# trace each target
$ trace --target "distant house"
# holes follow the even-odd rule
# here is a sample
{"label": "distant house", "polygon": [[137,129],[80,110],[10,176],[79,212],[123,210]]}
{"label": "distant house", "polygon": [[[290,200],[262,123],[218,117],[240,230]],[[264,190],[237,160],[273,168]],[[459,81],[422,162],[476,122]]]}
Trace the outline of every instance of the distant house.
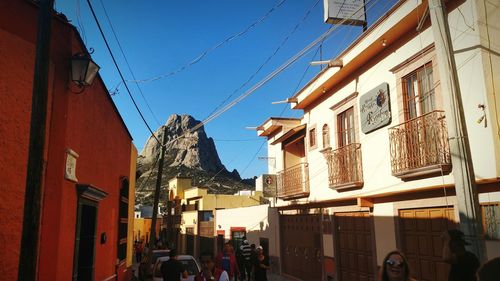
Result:
{"label": "distant house", "polygon": [[[448,267],[441,258],[442,242],[440,236],[443,231],[457,226],[461,216],[458,210],[454,176],[457,169],[451,165],[450,140],[463,137],[447,133],[451,118],[445,112],[445,97],[451,93],[443,91],[443,81],[449,78],[441,73],[431,19],[424,16],[429,1],[399,1],[334,60],[337,66],[324,68],[289,100],[293,109],[304,111],[301,118],[269,118],[258,127],[258,135],[268,140],[268,155],[277,165],[269,165],[269,174],[276,174],[279,221],[279,255],[283,274],[302,280],[374,280],[385,255],[393,249],[400,249],[408,256],[413,277],[418,280],[446,280]],[[489,1],[449,1],[445,2],[464,110],[482,216],[484,235],[467,239],[486,239],[486,257],[492,258],[500,255],[500,143],[499,138],[500,38],[500,7]],[[420,20],[422,29],[416,31]]]}
{"label": "distant house", "polygon": [[[174,240],[180,251],[180,252],[197,256],[202,251],[211,251],[215,253],[217,244],[214,238],[217,234],[215,226],[215,210],[227,209],[260,205],[262,202],[262,191],[249,191],[240,195],[210,194],[206,188],[194,187],[191,186],[191,178],[187,177],[177,177],[170,180],[168,189],[169,197],[174,202],[174,208],[172,226],[175,230],[173,235],[175,235]],[[168,216],[165,216],[167,229],[168,227]]]}
{"label": "distant house", "polygon": [[[132,222],[134,214],[135,165],[137,154],[130,135],[101,78],[97,76],[93,83],[82,91],[75,91],[70,75],[72,56],[87,50],[75,27],[68,23],[65,17],[54,13],[52,23],[49,77],[49,97],[47,109],[46,138],[44,153],[45,169],[43,174],[41,218],[37,280],[44,281],[91,280],[129,280],[132,260]],[[0,209],[2,257],[0,261],[0,280],[17,280],[20,251],[30,129],[30,116],[37,29],[38,7],[35,1],[14,0],[0,2],[0,168]]]}

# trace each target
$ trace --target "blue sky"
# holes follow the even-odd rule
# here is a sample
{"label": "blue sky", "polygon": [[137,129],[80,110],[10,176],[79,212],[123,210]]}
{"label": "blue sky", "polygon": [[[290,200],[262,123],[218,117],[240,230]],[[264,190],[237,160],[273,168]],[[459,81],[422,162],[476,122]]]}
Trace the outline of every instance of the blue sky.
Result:
{"label": "blue sky", "polygon": [[[136,79],[160,78],[153,81],[139,83],[142,95],[134,82],[127,83],[148,123],[155,130],[166,121],[171,114],[189,114],[198,120],[203,120],[222,104],[230,102],[260,81],[333,26],[323,22],[323,0],[255,0],[249,1],[227,0],[199,1],[187,0],[90,0],[120,68],[126,80],[134,80],[111,29],[110,22]],[[271,116],[300,117],[303,111],[293,110],[286,104],[271,105],[271,102],[283,100],[291,96],[321,70],[318,66],[308,66],[311,60],[330,59],[346,48],[362,31],[361,27],[351,26],[340,26],[323,43],[320,50],[318,45],[287,69],[220,116],[205,125],[206,134],[214,139],[221,160],[228,170],[237,169],[244,178],[256,176],[267,172],[267,163],[257,157],[267,155],[265,139],[257,136],[256,132],[245,128],[259,125]],[[134,139],[134,143],[140,152],[150,134],[133,105],[123,85],[119,85],[120,78],[85,0],[56,1],[55,9],[65,14],[80,32],[88,48],[94,48],[93,58],[101,67],[100,73],[108,89],[113,90],[118,85],[118,90],[113,99]],[[397,0],[367,0],[367,17],[369,26],[394,4]],[[244,32],[209,52],[198,61],[170,76],[163,75],[179,69],[231,36]],[[236,92],[253,74],[253,79]],[[268,61],[257,74],[258,68],[270,57]]]}

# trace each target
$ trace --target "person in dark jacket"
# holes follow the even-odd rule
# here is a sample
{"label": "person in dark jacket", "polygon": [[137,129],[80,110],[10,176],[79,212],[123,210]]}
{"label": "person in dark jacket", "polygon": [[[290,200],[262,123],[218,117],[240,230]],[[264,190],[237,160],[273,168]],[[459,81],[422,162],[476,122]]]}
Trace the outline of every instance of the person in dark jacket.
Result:
{"label": "person in dark jacket", "polygon": [[267,281],[267,272],[270,268],[269,257],[263,254],[263,250],[262,246],[258,246],[256,249],[256,256],[254,262],[254,281]]}
{"label": "person in dark jacket", "polygon": [[464,238],[464,234],[462,231],[455,229],[451,229],[444,233],[443,234],[443,257],[444,261],[451,264],[451,265],[448,277],[448,281],[476,281],[476,272],[480,264],[478,258],[472,253],[465,250],[465,245],[470,245]]}
{"label": "person in dark jacket", "polygon": [[169,253],[169,260],[166,261],[162,263],[160,268],[162,275],[164,281],[181,281],[181,275],[183,279],[188,277],[188,273],[181,262],[177,260],[177,253],[175,249],[171,249]]}

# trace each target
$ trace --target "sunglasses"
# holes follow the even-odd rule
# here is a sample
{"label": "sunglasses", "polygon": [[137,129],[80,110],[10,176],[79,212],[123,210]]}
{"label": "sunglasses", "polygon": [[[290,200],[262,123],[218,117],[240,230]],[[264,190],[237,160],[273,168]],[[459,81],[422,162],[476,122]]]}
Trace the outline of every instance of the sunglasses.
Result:
{"label": "sunglasses", "polygon": [[399,261],[391,259],[388,259],[386,262],[386,264],[392,267],[400,267],[404,265],[404,261]]}

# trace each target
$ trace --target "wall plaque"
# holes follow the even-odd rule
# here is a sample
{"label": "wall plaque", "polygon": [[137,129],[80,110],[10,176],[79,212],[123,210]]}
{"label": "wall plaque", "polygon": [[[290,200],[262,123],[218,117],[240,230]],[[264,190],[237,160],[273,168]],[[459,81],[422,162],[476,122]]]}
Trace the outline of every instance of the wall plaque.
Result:
{"label": "wall plaque", "polygon": [[79,156],[76,152],[69,148],[67,148],[66,151],[66,156],[65,175],[65,179],[67,179],[74,182],[78,182],[77,178],[76,177],[76,165],[77,159]]}
{"label": "wall plaque", "polygon": [[360,97],[360,117],[362,132],[366,134],[391,123],[391,115],[390,104],[389,87],[388,83],[382,83],[382,84],[373,89]]}

